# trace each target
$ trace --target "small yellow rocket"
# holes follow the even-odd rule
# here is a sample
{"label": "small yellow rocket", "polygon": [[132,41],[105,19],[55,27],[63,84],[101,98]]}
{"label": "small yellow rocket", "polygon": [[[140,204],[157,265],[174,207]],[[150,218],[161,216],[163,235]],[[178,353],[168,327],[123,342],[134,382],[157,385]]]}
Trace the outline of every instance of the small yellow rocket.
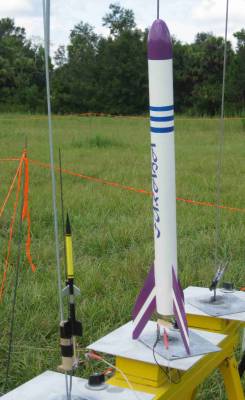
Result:
{"label": "small yellow rocket", "polygon": [[61,322],[60,327],[60,341],[62,357],[62,364],[59,368],[67,372],[71,371],[75,368],[77,363],[76,350],[76,337],[82,336],[83,331],[81,322],[76,320],[75,300],[75,296],[79,295],[80,291],[74,284],[74,271],[73,256],[72,235],[70,222],[68,213],[67,216],[65,234],[65,242],[66,264],[66,286],[63,290],[63,296],[68,296],[68,319]]}

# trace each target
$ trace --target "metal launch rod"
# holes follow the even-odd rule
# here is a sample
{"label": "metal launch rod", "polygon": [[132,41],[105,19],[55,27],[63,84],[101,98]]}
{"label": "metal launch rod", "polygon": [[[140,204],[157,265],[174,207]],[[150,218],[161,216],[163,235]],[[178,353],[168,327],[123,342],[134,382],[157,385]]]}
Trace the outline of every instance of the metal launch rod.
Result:
{"label": "metal launch rod", "polygon": [[157,0],[157,19],[159,19],[160,11],[160,0]]}
{"label": "metal launch rod", "polygon": [[[219,154],[217,164],[216,188],[216,205],[219,206],[221,198],[221,185],[222,167],[224,144],[224,115],[225,95],[226,77],[227,55],[227,36],[228,30],[229,8],[229,0],[226,0],[226,10],[225,33],[224,51],[223,72],[222,90],[221,105],[220,127],[219,142]],[[218,262],[218,248],[220,240],[221,228],[221,210],[218,206],[216,209],[216,216],[215,249],[215,268],[217,268]]]}
{"label": "metal launch rod", "polygon": [[54,221],[55,244],[56,256],[57,281],[58,285],[59,304],[61,322],[64,318],[64,314],[62,298],[61,270],[60,265],[59,247],[58,224],[57,202],[56,197],[56,184],[54,164],[53,138],[52,122],[51,103],[50,89],[49,68],[49,33],[50,29],[49,25],[50,17],[50,0],[43,0],[43,11],[44,27],[45,61],[46,84],[47,98],[48,117],[49,137],[50,159],[51,168],[52,190],[53,209]]}
{"label": "metal launch rod", "polygon": [[[50,0],[43,0],[43,15],[44,37],[45,61],[46,86],[47,98],[48,118],[49,138],[50,160],[51,168],[52,190],[53,213],[54,219],[54,227],[55,243],[56,261],[57,279],[58,291],[59,305],[60,321],[62,322],[64,319],[64,310],[62,298],[62,290],[61,271],[59,249],[59,239],[58,216],[57,208],[56,189],[56,183],[54,163],[53,137],[52,122],[51,96],[50,93],[49,65],[50,33]],[[68,377],[66,372],[65,374],[66,390],[66,394],[67,400],[71,400],[72,376],[70,378],[70,384],[68,384]]]}
{"label": "metal launch rod", "polygon": [[64,247],[65,265],[65,275],[67,279],[66,257],[66,252],[65,233],[65,222],[64,207],[64,203],[63,188],[63,184],[62,165],[62,159],[61,150],[59,147],[59,165],[60,183],[60,197],[61,205],[62,223],[62,227],[63,239]]}
{"label": "metal launch rod", "polygon": [[[57,279],[58,291],[59,305],[60,321],[62,322],[64,319],[64,310],[62,298],[62,292],[61,271],[59,249],[59,240],[58,217],[57,207],[56,190],[56,184],[54,162],[53,138],[52,121],[51,99],[50,90],[49,67],[50,29],[50,0],[43,0],[43,14],[44,36],[45,62],[46,86],[47,98],[48,118],[49,138],[50,160],[51,168],[52,190],[53,213],[54,217],[54,227],[55,243],[56,261]],[[70,384],[68,384],[68,378],[67,373],[65,373],[66,391],[67,400],[71,400],[72,377],[70,377]]]}

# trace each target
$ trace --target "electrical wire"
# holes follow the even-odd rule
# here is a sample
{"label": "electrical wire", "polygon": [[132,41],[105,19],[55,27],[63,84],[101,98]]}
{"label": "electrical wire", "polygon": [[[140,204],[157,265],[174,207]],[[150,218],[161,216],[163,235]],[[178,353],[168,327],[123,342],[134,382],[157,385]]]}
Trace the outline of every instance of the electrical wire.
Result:
{"label": "electrical wire", "polygon": [[121,369],[116,366],[112,364],[106,360],[101,356],[93,352],[90,352],[86,354],[87,358],[98,361],[102,361],[103,362],[110,367],[118,371],[126,382],[129,388],[134,394],[137,400],[142,400],[141,398],[136,391],[126,375]]}
{"label": "electrical wire", "polygon": [[159,327],[157,327],[157,330],[156,339],[152,349],[153,353],[153,357],[157,365],[164,374],[169,382],[175,384],[179,384],[181,380],[181,375],[179,371],[180,370],[176,370],[178,374],[178,379],[176,380],[173,379],[171,373],[171,369],[168,367],[164,368],[162,365],[161,366],[157,360],[156,356],[156,352],[155,350],[158,343],[159,342],[162,340]]}

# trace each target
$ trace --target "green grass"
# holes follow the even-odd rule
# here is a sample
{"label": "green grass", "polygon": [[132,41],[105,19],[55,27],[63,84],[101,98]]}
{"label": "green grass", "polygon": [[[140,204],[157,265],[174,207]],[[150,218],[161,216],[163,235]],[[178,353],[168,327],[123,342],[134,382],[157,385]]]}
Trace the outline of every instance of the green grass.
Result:
{"label": "green grass", "polygon": [[[81,348],[129,320],[133,304],[153,259],[153,239],[151,197],[144,194],[132,192],[75,177],[63,175],[65,209],[69,210],[72,224],[77,285],[81,288],[82,296],[77,305],[77,312],[84,325],[84,336],[80,342]],[[53,231],[50,171],[30,164],[30,200],[32,223],[32,254],[38,270],[33,275],[23,255],[18,292],[14,336],[14,345],[8,390],[18,385],[47,369],[55,369],[60,362],[58,342],[58,312]],[[143,118],[87,118],[67,116],[54,118],[55,159],[58,165],[58,147],[62,147],[63,167],[79,173],[151,191],[149,135],[148,120]],[[176,148],[177,196],[189,199],[214,202],[216,198],[216,170],[217,166],[219,121],[210,119],[191,120],[176,119]],[[215,228],[216,212],[214,208],[198,206],[177,202],[178,233],[178,251],[180,276],[184,287],[191,285],[208,285],[214,270]],[[0,128],[1,158],[20,155],[27,135],[29,158],[49,163],[47,124],[45,117],[32,117],[17,115],[0,115]],[[222,184],[222,204],[245,209],[244,177],[245,173],[245,127],[243,119],[226,120]],[[220,259],[230,260],[226,279],[234,282],[237,287],[244,286],[245,238],[244,232],[245,214],[221,210],[221,236],[218,249]],[[1,335],[0,340],[0,386],[4,381],[15,264],[17,251],[17,237],[15,237],[4,301],[0,306]],[[215,374],[199,388],[197,400],[216,399],[225,399],[220,376]],[[0,222],[0,270],[2,274],[7,245],[9,224],[13,205],[13,196]],[[0,163],[0,203],[2,202],[17,166],[16,162]],[[88,368],[78,373],[87,377]],[[62,237],[60,243],[62,253]]]}

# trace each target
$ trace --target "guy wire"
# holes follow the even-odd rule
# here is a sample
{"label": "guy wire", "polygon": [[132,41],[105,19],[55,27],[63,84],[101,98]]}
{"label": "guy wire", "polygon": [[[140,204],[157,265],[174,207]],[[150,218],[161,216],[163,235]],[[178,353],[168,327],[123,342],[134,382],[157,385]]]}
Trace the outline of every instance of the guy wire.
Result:
{"label": "guy wire", "polygon": [[[12,303],[11,316],[9,334],[9,340],[7,357],[6,366],[6,371],[5,380],[3,388],[3,393],[5,393],[7,389],[8,385],[9,376],[11,361],[12,352],[14,336],[14,330],[15,314],[16,306],[17,294],[19,279],[19,275],[21,256],[22,239],[23,223],[22,214],[24,203],[24,182],[25,172],[24,174],[25,165],[23,161],[22,166],[22,171],[21,185],[21,189],[22,197],[21,195],[20,213],[18,231],[18,245],[16,265],[14,285],[13,298]],[[25,152],[27,149],[27,139],[25,139]]]}
{"label": "guy wire", "polygon": [[224,51],[223,66],[223,74],[222,87],[221,110],[220,124],[219,145],[219,153],[217,163],[216,188],[216,220],[215,243],[215,269],[218,265],[218,249],[220,241],[221,231],[221,210],[218,206],[220,205],[221,199],[221,184],[222,170],[222,166],[224,147],[224,117],[225,95],[226,76],[227,56],[227,36],[228,30],[229,8],[229,0],[226,0],[226,10],[225,33]]}
{"label": "guy wire", "polygon": [[50,90],[49,67],[49,34],[50,28],[49,24],[50,18],[50,0],[43,0],[43,9],[44,31],[45,64],[46,84],[47,97],[48,119],[49,137],[50,159],[51,168],[52,190],[53,211],[54,219],[55,248],[56,252],[56,264],[57,274],[58,294],[59,300],[60,320],[63,321],[64,319],[64,313],[62,297],[61,269],[60,265],[59,244],[58,221],[57,205],[56,194],[56,184],[54,164],[53,136],[52,123],[51,99]]}

